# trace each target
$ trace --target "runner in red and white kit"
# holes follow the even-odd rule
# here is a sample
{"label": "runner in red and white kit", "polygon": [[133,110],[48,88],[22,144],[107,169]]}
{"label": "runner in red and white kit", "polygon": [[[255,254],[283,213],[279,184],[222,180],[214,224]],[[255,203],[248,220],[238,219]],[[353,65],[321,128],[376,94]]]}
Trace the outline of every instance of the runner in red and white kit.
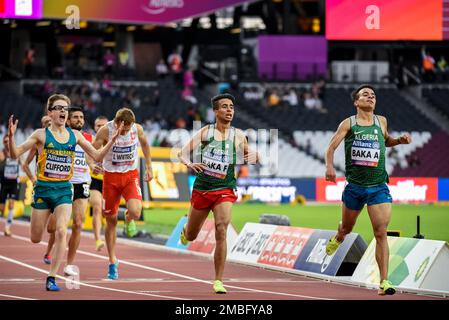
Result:
{"label": "runner in red and white kit", "polygon": [[[73,197],[72,212],[73,216],[72,231],[69,241],[68,247],[67,262],[64,271],[65,274],[71,276],[75,276],[79,274],[77,267],[73,265],[76,253],[79,246],[81,234],[89,197],[89,191],[91,180],[89,168],[86,155],[83,149],[77,144],[75,148],[74,172],[70,181],[73,186]],[[81,131],[85,123],[83,110],[78,107],[70,107],[67,124],[71,129]],[[92,134],[85,132],[81,132],[84,137],[92,144]]]}
{"label": "runner in red and white kit", "polygon": [[134,220],[139,219],[142,208],[142,194],[140,188],[138,166],[139,162],[138,153],[138,143],[140,143],[145,160],[145,181],[150,181],[153,177],[151,165],[150,148],[141,125],[135,122],[135,116],[132,110],[128,108],[123,108],[118,110],[113,121],[109,122],[98,131],[93,144],[96,149],[107,144],[119,123],[123,122],[124,125],[116,141],[103,160],[104,177],[103,184],[103,197],[105,201],[105,205],[103,213],[106,219],[105,237],[109,258],[109,263],[108,279],[118,279],[118,262],[115,252],[117,216],[121,197],[122,195],[126,201],[127,211],[125,215],[125,224],[128,237],[133,237],[137,232]]}

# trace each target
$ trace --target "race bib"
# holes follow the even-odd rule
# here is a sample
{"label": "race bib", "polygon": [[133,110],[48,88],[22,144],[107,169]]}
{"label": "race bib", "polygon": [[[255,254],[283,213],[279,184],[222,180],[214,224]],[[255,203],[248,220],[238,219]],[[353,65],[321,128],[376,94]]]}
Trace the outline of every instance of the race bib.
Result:
{"label": "race bib", "polygon": [[207,151],[203,153],[203,158],[202,163],[206,165],[207,169],[204,170],[204,174],[217,178],[221,179],[225,179],[229,166],[229,156],[226,154],[222,154],[222,150],[214,149],[214,152]]}
{"label": "race bib", "polygon": [[76,154],[74,164],[74,171],[78,173],[87,173],[89,169],[85,157],[85,152],[83,151],[76,150]]}
{"label": "race bib", "polygon": [[72,172],[72,156],[68,155],[59,155],[51,153],[47,153],[43,175],[49,178],[55,178],[63,180],[69,180],[71,176]]}
{"label": "race bib", "polygon": [[112,151],[112,164],[117,166],[132,165],[133,165],[135,161],[137,144],[132,144],[134,145],[121,147],[119,146],[113,146]]}
{"label": "race bib", "polygon": [[375,141],[365,140],[354,140],[352,145],[351,152],[351,156],[352,164],[358,166],[377,167],[379,162],[380,154],[380,147],[379,142]]}
{"label": "race bib", "polygon": [[6,162],[4,170],[4,177],[7,179],[17,179],[19,174],[19,169],[18,162],[17,160],[13,160],[7,159]]}

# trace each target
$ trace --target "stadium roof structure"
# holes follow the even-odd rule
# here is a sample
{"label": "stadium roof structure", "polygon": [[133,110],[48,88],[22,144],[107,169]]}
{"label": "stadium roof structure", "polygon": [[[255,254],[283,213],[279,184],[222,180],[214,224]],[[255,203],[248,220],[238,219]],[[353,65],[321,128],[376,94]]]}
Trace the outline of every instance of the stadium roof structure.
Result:
{"label": "stadium roof structure", "polygon": [[43,18],[65,19],[74,12],[79,12],[79,17],[81,20],[125,23],[132,23],[153,24],[162,25],[179,21],[188,18],[196,17],[209,14],[221,9],[238,5],[260,1],[261,0],[157,0],[100,0],[96,1],[86,0],[48,0],[43,2]]}

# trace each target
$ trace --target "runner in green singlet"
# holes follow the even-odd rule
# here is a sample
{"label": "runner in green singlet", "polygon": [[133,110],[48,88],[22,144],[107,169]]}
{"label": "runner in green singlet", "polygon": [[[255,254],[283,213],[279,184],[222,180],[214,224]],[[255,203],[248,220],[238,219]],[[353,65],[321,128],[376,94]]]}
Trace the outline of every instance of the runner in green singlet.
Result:
{"label": "runner in green singlet", "polygon": [[56,219],[56,226],[54,256],[52,260],[46,283],[46,291],[57,291],[61,290],[54,281],[65,252],[66,243],[67,226],[72,209],[72,199],[73,193],[70,181],[73,174],[73,169],[75,154],[75,147],[78,142],[84,151],[96,161],[101,161],[116,139],[119,131],[115,132],[110,142],[102,150],[96,150],[84,137],[79,131],[73,131],[65,126],[68,114],[68,109],[70,105],[70,100],[66,95],[56,94],[49,97],[47,104],[47,113],[51,119],[50,127],[38,129],[24,142],[20,146],[15,145],[14,135],[17,128],[18,120],[14,120],[14,114],[9,118],[8,133],[8,147],[12,158],[17,158],[22,154],[36,146],[39,154],[37,166],[37,181],[34,187],[34,192],[32,202],[31,227],[30,237],[33,244],[41,241],[44,230],[51,212],[53,213]]}
{"label": "runner in green singlet", "polygon": [[[231,218],[231,208],[237,197],[234,192],[236,188],[235,165],[243,163],[255,164],[260,160],[257,153],[249,150],[246,138],[242,131],[230,126],[234,115],[234,106],[235,98],[229,94],[222,94],[212,98],[212,106],[216,116],[215,124],[202,127],[196,135],[183,147],[178,155],[181,162],[195,172],[197,176],[194,183],[188,220],[181,233],[180,240],[185,246],[190,241],[195,240],[211,210],[214,214],[215,226],[215,235],[216,245],[214,255],[215,277],[213,288],[216,293],[226,293],[222,280],[227,251],[226,234]],[[192,162],[190,156],[193,151],[195,155]]]}
{"label": "runner in green singlet", "polygon": [[393,138],[388,134],[386,117],[374,115],[376,97],[373,86],[367,85],[361,85],[352,94],[353,103],[357,110],[357,114],[348,118],[341,122],[336,132],[332,138],[326,152],[326,180],[336,182],[336,175],[333,165],[333,159],[335,151],[343,139],[345,140],[345,164],[347,184],[342,196],[343,205],[342,212],[342,221],[338,228],[337,234],[328,241],[325,252],[329,255],[334,254],[346,236],[351,232],[362,209],[367,203],[367,209],[372,225],[376,242],[375,254],[380,273],[380,284],[378,292],[381,295],[391,295],[395,293],[394,285],[388,280],[388,273],[389,251],[387,239],[387,228],[390,221],[392,198],[387,185],[388,175],[385,166],[385,149],[400,144],[407,144],[411,142],[411,136],[405,133],[398,138]]}

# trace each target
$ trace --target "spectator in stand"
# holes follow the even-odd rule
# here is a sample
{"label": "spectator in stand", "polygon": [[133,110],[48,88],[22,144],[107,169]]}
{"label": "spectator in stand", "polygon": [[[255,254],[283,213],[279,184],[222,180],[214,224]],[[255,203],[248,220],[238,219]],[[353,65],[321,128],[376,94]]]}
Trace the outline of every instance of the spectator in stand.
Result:
{"label": "spectator in stand", "polygon": [[294,88],[290,88],[283,97],[282,99],[288,106],[293,107],[297,107],[299,102],[298,101],[298,97]]}
{"label": "spectator in stand", "polygon": [[171,74],[173,75],[174,80],[178,87],[182,87],[182,58],[178,51],[174,51],[173,53],[169,55],[168,59],[167,59]]}
{"label": "spectator in stand", "polygon": [[184,88],[184,90],[182,92],[182,98],[187,101],[194,105],[196,105],[198,102],[197,98],[193,95],[192,90],[188,88]]}
{"label": "spectator in stand", "polygon": [[104,69],[104,73],[110,75],[112,75],[114,66],[116,61],[115,56],[110,49],[107,49],[107,50],[104,56],[103,57]]}
{"label": "spectator in stand", "polygon": [[155,136],[152,142],[151,146],[158,147],[160,146],[161,142],[159,135],[158,134],[156,135]]}
{"label": "spectator in stand", "polygon": [[278,94],[276,89],[275,89],[269,93],[267,100],[267,105],[270,109],[270,107],[275,107],[279,105],[281,101],[281,100]]}
{"label": "spectator in stand", "polygon": [[184,73],[183,80],[183,84],[184,88],[188,88],[188,89],[192,90],[193,87],[195,82],[193,71],[191,67],[189,67]]}
{"label": "spectator in stand", "polygon": [[307,91],[308,92],[304,92],[303,96],[304,102],[305,107],[309,110],[313,110],[316,109],[316,100],[313,98],[311,93]]}
{"label": "spectator in stand", "polygon": [[34,46],[32,46],[26,50],[24,58],[22,62],[23,66],[24,77],[27,78],[31,77],[33,72],[33,68],[35,57],[35,51]]}
{"label": "spectator in stand", "polygon": [[446,61],[444,56],[440,56],[440,58],[437,63],[437,74],[440,81],[444,81],[449,79],[448,78],[449,69],[447,61]]}
{"label": "spectator in stand", "polygon": [[193,123],[195,120],[196,113],[196,109],[193,105],[189,105],[186,116],[187,121],[187,125],[186,126],[189,130],[193,128]]}
{"label": "spectator in stand", "polygon": [[160,145],[160,147],[172,147],[172,146],[168,140],[167,137],[164,137],[161,142]]}
{"label": "spectator in stand", "polygon": [[432,82],[435,80],[435,70],[436,72],[435,63],[435,59],[431,56],[429,52],[425,50],[425,46],[423,46],[421,50],[422,60],[422,67],[424,79],[425,81]]}
{"label": "spectator in stand", "polygon": [[165,78],[168,73],[168,67],[162,58],[161,58],[156,66],[156,73],[158,78]]}
{"label": "spectator in stand", "polygon": [[176,120],[175,125],[176,129],[185,129],[186,127],[186,122],[184,118],[182,117],[180,117]]}

